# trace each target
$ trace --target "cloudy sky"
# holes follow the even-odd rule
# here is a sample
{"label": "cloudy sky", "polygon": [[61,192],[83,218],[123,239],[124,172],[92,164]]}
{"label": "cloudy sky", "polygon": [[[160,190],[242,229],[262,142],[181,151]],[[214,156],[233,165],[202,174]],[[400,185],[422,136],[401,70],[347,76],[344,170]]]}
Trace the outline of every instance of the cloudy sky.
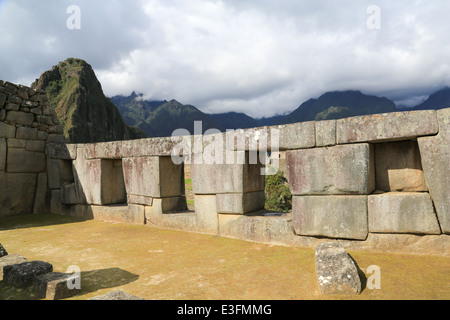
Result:
{"label": "cloudy sky", "polygon": [[[413,1],[409,0],[315,0],[106,0],[0,0],[0,79],[29,85],[45,71],[68,57],[82,58],[92,65],[107,95],[128,95],[133,91],[142,92],[147,99],[175,99],[185,104],[192,104],[205,112],[214,113],[230,111],[244,112],[253,117],[269,116],[292,111],[308,98],[316,98],[327,91],[344,90],[360,90],[364,93],[385,96],[401,104],[416,105],[431,93],[444,86],[450,86],[450,1],[444,0]],[[79,13],[67,9],[73,5],[79,7]]]}

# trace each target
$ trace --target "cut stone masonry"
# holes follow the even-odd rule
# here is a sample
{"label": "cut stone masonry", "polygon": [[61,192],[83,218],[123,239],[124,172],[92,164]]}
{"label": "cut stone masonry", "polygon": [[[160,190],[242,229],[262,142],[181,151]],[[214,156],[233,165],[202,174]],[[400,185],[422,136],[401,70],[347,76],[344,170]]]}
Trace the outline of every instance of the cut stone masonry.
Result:
{"label": "cut stone masonry", "polygon": [[[238,164],[199,163],[197,155],[210,147],[203,141],[191,155],[190,171],[195,202],[195,211],[187,211],[184,184],[184,164],[176,164],[171,160],[172,151],[180,141],[169,138],[160,138],[88,144],[66,144],[43,92],[36,92],[25,87],[0,81],[0,217],[33,213],[51,213],[204,233],[284,245],[312,247],[325,241],[338,240],[346,248],[383,251],[450,255],[450,193],[447,188],[450,183],[450,109],[390,113],[335,120],[300,123],[235,131],[235,138],[228,145],[226,133],[214,135],[215,141],[222,141],[231,155],[244,157],[245,161]],[[254,164],[250,159],[253,151],[261,151],[258,142],[264,140],[269,151],[286,153],[288,179],[293,197],[292,214],[270,213],[264,210],[264,189],[265,177],[261,175],[262,163]],[[193,144],[201,136],[186,137]],[[245,138],[243,145],[238,143],[239,138]]]}

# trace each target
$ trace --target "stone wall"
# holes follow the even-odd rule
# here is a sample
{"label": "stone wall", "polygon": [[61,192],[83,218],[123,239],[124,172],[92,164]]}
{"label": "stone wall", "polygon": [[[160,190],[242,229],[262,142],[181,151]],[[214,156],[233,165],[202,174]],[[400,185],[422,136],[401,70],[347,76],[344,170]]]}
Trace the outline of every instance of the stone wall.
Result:
{"label": "stone wall", "polygon": [[[267,243],[292,246],[313,246],[334,239],[349,249],[424,254],[450,255],[450,195],[448,188],[450,181],[450,109],[404,112],[356,117],[338,120],[300,123],[238,131],[236,138],[246,137],[243,145],[223,134],[185,137],[185,142],[194,147],[188,158],[196,211],[187,211],[184,180],[185,176],[184,164],[175,164],[171,157],[179,142],[170,138],[161,138],[90,144],[66,144],[43,93],[2,82],[0,88],[0,196],[1,216],[49,211],[58,214],[204,233]],[[293,198],[293,213],[285,214],[265,211],[263,163],[253,162],[254,151],[262,151],[259,142],[267,142],[268,150],[285,155],[285,169]],[[216,149],[215,156],[223,152],[236,161],[223,164],[202,161],[201,152],[211,151],[212,141],[222,143],[226,150]]]}
{"label": "stone wall", "polygon": [[36,91],[27,87],[6,82],[0,80],[0,217],[34,213],[43,213],[48,212],[48,194],[47,167],[45,152],[47,141],[61,142],[65,141],[61,134],[62,127],[58,125],[58,121],[55,114],[50,108],[45,92]]}
{"label": "stone wall", "polygon": [[[339,120],[301,123],[265,128],[267,133],[276,128],[280,139],[280,151],[286,154],[286,169],[293,198],[293,211],[289,215],[264,211],[264,178],[261,174],[262,163],[254,164],[250,161],[252,151],[258,150],[258,145],[250,143],[259,137],[258,129],[242,132],[248,139],[243,150],[232,144],[227,146],[236,159],[239,154],[245,160],[239,164],[198,163],[196,153],[208,149],[208,143],[204,143],[192,153],[190,168],[195,204],[195,212],[186,211],[183,164],[175,165],[171,158],[171,152],[178,142],[165,138],[78,145],[48,144],[49,179],[52,196],[51,212],[104,220],[143,224],[159,227],[205,233],[262,242],[293,246],[313,246],[334,238],[349,248],[367,250],[446,255],[450,254],[449,229],[449,131],[450,108],[438,111],[417,111],[358,117]],[[225,134],[210,136],[219,141],[226,142]],[[270,134],[267,138],[269,147],[273,138]],[[191,144],[199,137],[189,137]]]}

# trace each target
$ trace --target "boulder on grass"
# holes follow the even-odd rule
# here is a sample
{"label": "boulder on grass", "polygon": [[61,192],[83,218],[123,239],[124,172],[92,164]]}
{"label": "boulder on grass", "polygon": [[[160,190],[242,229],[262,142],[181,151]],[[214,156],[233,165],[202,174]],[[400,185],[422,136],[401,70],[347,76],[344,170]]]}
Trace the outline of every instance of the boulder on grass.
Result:
{"label": "boulder on grass", "polygon": [[362,290],[361,282],[356,265],[340,244],[336,242],[332,242],[328,243],[322,244],[316,248],[316,268],[320,294],[347,294],[351,295],[360,294]]}

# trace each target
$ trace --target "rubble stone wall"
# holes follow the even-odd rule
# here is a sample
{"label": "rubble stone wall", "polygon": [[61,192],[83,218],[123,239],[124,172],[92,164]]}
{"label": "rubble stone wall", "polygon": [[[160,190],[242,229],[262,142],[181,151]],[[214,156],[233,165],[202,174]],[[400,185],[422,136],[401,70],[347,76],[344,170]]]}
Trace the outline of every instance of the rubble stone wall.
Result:
{"label": "rubble stone wall", "polygon": [[27,87],[6,82],[0,80],[0,217],[5,217],[24,214],[48,212],[49,195],[46,157],[45,150],[48,141],[63,142],[62,129],[56,116],[49,106],[45,92],[36,91]]}

